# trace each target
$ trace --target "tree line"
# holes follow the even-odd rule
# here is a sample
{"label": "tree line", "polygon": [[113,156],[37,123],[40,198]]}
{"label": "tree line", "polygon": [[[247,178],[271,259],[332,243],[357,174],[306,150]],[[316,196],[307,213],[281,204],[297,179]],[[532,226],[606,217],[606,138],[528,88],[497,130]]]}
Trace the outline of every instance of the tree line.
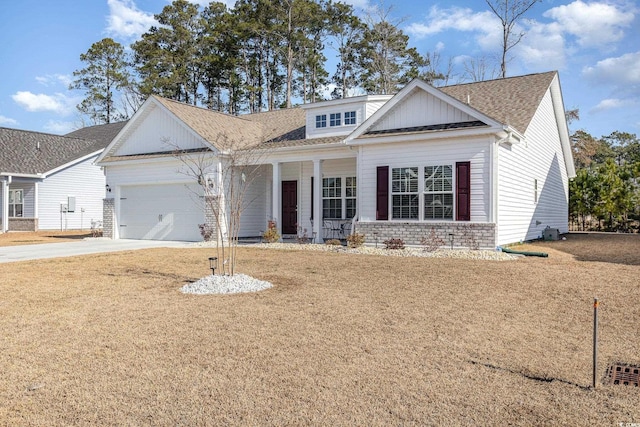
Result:
{"label": "tree line", "polygon": [[569,212],[572,229],[586,231],[592,230],[603,231],[640,232],[640,141],[636,135],[631,133],[616,131],[607,136],[596,138],[584,131],[580,130],[571,135],[571,141],[576,170],[576,177],[570,181],[570,199]]}
{"label": "tree line", "polygon": [[[350,4],[328,0],[238,0],[232,10],[219,2],[213,2],[203,8],[186,0],[175,0],[154,17],[159,24],[152,27],[127,49],[109,37],[97,42],[79,58],[88,66],[74,72],[75,79],[70,88],[84,90],[86,98],[77,108],[95,124],[121,120],[130,116],[146,97],[153,94],[231,114],[269,110],[291,107],[294,99],[301,104],[323,99],[327,87],[333,87],[332,98],[344,98],[357,88],[367,93],[392,94],[413,78],[419,77],[431,82],[445,77],[429,67],[430,59],[408,45],[409,39],[390,15],[391,9],[377,9],[375,14],[360,19]],[[328,69],[328,62],[336,63],[335,68]],[[331,62],[326,55],[334,55]]]}

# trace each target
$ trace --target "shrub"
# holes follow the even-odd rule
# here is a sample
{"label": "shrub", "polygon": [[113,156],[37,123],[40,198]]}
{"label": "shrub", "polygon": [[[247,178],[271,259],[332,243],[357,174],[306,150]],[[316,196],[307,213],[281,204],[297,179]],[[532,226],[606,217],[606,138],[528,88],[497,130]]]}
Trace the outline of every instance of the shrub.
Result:
{"label": "shrub", "polygon": [[277,226],[275,221],[269,221],[267,230],[263,233],[263,237],[264,241],[268,243],[272,243],[277,242],[280,238],[280,234],[278,233]]}
{"label": "shrub", "polygon": [[385,244],[385,249],[403,249],[405,248],[405,244],[403,240],[398,238],[393,238],[383,241],[384,246]]}
{"label": "shrub", "polygon": [[297,234],[296,238],[298,243],[301,244],[305,244],[309,243],[309,238],[307,234],[307,229],[300,226],[298,226],[297,229]]}
{"label": "shrub", "polygon": [[360,247],[364,244],[365,240],[365,234],[353,233],[349,235],[348,235],[346,239],[347,241],[347,246],[350,248],[356,248]]}
{"label": "shrub", "polygon": [[437,235],[435,229],[432,227],[430,232],[428,236],[422,238],[420,242],[425,252],[433,252],[437,250],[446,243],[445,241]]}
{"label": "shrub", "polygon": [[326,240],[325,243],[326,245],[335,246],[341,246],[342,244],[340,240],[338,239],[328,239],[330,240]]}
{"label": "shrub", "polygon": [[205,241],[209,241],[211,240],[213,236],[215,231],[214,227],[208,224],[200,224],[198,225],[200,233],[204,240]]}

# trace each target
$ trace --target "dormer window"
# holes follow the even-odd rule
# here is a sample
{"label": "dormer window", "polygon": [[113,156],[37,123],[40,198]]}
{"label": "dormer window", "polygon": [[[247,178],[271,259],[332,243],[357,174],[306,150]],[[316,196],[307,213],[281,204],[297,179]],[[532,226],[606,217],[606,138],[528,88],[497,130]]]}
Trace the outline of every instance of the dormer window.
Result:
{"label": "dormer window", "polygon": [[341,113],[331,113],[330,116],[330,126],[333,127],[337,126],[341,126]]}
{"label": "dormer window", "polygon": [[327,125],[327,118],[326,114],[322,114],[324,115],[316,115],[316,128],[325,128]]}
{"label": "dormer window", "polygon": [[356,123],[356,112],[354,111],[348,111],[350,112],[345,112],[344,119],[344,124],[347,125],[355,125]]}

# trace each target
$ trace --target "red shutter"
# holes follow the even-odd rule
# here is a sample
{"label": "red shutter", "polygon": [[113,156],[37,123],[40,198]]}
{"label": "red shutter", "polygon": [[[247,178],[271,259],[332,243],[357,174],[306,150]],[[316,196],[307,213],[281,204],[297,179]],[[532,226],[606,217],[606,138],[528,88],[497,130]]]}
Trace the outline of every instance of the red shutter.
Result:
{"label": "red shutter", "polygon": [[376,205],[376,220],[388,220],[389,191],[389,166],[381,166],[377,168],[377,182]]}
{"label": "red shutter", "polygon": [[456,221],[470,221],[470,162],[458,162],[456,165]]}

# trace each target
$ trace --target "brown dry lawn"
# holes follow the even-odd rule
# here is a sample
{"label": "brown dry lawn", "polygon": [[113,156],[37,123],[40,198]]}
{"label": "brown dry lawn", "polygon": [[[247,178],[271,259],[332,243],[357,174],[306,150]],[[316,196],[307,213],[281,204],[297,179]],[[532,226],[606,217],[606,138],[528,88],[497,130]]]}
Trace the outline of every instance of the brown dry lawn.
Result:
{"label": "brown dry lawn", "polygon": [[640,422],[640,389],[602,384],[591,390],[592,297],[601,299],[599,383],[609,362],[640,364],[639,324],[640,320],[640,236],[569,235],[567,241],[524,245],[520,248],[549,252],[550,258],[528,258],[510,262],[403,258],[241,248],[240,271],[275,283],[272,289],[258,293],[221,296],[183,295],[178,288],[207,274],[208,249],[158,249],[0,265],[0,425],[272,425],[616,425],[620,422]]}
{"label": "brown dry lawn", "polygon": [[28,232],[16,232],[0,233],[0,247],[22,245],[27,245],[49,243],[54,243],[65,242],[83,239],[84,238],[91,237],[91,232],[86,230],[60,231],[51,231]]}

